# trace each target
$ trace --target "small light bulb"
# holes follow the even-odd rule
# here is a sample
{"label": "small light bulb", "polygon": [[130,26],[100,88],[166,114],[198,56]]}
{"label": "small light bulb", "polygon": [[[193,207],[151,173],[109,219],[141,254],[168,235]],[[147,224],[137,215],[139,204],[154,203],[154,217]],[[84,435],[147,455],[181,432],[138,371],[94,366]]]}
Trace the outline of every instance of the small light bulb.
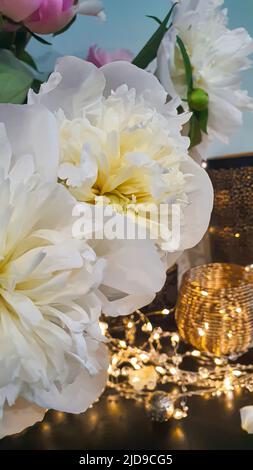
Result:
{"label": "small light bulb", "polygon": [[233,385],[232,387],[231,379],[228,377],[226,377],[223,382],[224,389],[227,391],[229,391],[233,390]]}
{"label": "small light bulb", "polygon": [[202,290],[201,293],[202,296],[208,296],[208,292],[204,290]]}
{"label": "small light bulb", "polygon": [[174,419],[179,420],[183,418],[184,416],[184,412],[182,410],[178,409],[175,410],[173,415]]}
{"label": "small light bulb", "polygon": [[159,340],[160,338],[160,334],[158,333],[154,333],[153,337],[154,339],[155,340]]}
{"label": "small light bulb", "polygon": [[236,377],[240,377],[242,374],[242,372],[238,370],[235,370],[231,373]]}
{"label": "small light bulb", "polygon": [[159,366],[157,366],[156,369],[156,371],[162,375],[164,375],[166,372],[167,371],[163,368]]}
{"label": "small light bulb", "polygon": [[205,336],[205,332],[202,328],[198,328],[198,333],[200,337],[201,335],[201,337]]}
{"label": "small light bulb", "polygon": [[147,362],[149,359],[149,355],[145,353],[141,353],[140,355],[140,359],[144,362]]}
{"label": "small light bulb", "polygon": [[191,353],[192,356],[195,357],[200,357],[201,354],[200,351],[196,350],[193,350]]}
{"label": "small light bulb", "polygon": [[50,424],[48,423],[42,423],[41,427],[42,431],[46,433],[50,432],[51,428]]}
{"label": "small light bulb", "polygon": [[220,358],[215,358],[214,361],[216,365],[221,366],[223,362],[222,361]]}
{"label": "small light bulb", "polygon": [[147,332],[152,332],[153,328],[151,323],[149,322],[147,323],[142,326],[142,331]]}
{"label": "small light bulb", "polygon": [[177,343],[180,341],[180,338],[178,334],[176,333],[174,333],[171,337],[171,341]]}
{"label": "small light bulb", "polygon": [[168,315],[170,312],[170,310],[168,309],[163,309],[162,312],[163,315]]}

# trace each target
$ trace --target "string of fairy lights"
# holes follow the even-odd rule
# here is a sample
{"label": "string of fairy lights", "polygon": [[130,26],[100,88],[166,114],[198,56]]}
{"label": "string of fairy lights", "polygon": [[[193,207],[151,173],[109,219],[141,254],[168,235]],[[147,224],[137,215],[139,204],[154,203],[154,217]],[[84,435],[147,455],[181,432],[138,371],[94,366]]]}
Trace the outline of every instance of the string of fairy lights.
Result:
{"label": "string of fairy lights", "polygon": [[131,399],[143,404],[149,416],[156,421],[166,421],[171,418],[179,420],[187,417],[189,409],[188,398],[195,396],[206,398],[224,396],[232,401],[234,395],[244,389],[253,392],[253,365],[247,365],[240,363],[238,357],[215,357],[191,347],[186,347],[182,341],[177,331],[168,331],[166,327],[160,327],[166,317],[173,314],[174,310],[165,309],[160,312],[154,312],[147,315],[139,311],[122,320],[122,327],[118,333],[105,322],[101,322],[101,328],[109,340],[111,356],[108,386],[113,392],[126,399]]}
{"label": "string of fairy lights", "polygon": [[[179,421],[187,417],[191,407],[191,397],[207,398],[224,397],[228,409],[233,408],[233,398],[245,390],[253,393],[253,364],[245,364],[244,355],[253,345],[253,264],[245,267],[229,264],[216,263],[193,268],[185,274],[180,290],[176,307],[148,313],[137,311],[129,316],[113,320],[105,316],[100,323],[101,331],[107,339],[110,355],[109,377],[107,392],[107,403],[110,407],[110,414],[115,412],[119,397],[135,401],[143,406],[151,419],[162,422],[172,419]],[[50,421],[41,423],[41,429],[45,435],[50,433],[52,426]],[[66,419],[65,413],[57,413],[53,415],[53,421],[57,423]],[[99,418],[92,406],[93,411],[89,418],[90,425]],[[177,329],[174,327],[176,319]]]}

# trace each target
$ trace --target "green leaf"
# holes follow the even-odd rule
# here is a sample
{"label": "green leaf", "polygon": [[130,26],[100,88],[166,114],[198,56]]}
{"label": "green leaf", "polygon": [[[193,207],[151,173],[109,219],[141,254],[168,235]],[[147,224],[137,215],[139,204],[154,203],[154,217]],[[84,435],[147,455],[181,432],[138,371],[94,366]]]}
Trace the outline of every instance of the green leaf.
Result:
{"label": "green leaf", "polygon": [[32,37],[42,44],[47,45],[51,45],[53,44],[49,42],[45,40],[45,39],[38,35],[34,33],[27,28],[27,30],[31,35]]}
{"label": "green leaf", "polygon": [[0,31],[0,49],[10,49],[13,44],[15,40],[15,34],[12,32],[10,32]]}
{"label": "green leaf", "polygon": [[192,68],[189,56],[186,49],[184,44],[180,37],[178,35],[177,39],[177,43],[181,52],[183,58],[185,70],[187,86],[188,88],[188,94],[192,92],[193,90],[193,83]]}
{"label": "green leaf", "polygon": [[161,25],[162,23],[162,22],[158,17],[151,15],[146,15],[146,17],[152,19],[157,22],[157,23]]}
{"label": "green leaf", "polygon": [[58,31],[53,34],[54,37],[59,35],[67,31],[73,24],[76,20],[76,16],[75,15],[72,19],[65,27]]}
{"label": "green leaf", "polygon": [[190,127],[189,136],[191,144],[190,143],[190,148],[191,148],[201,143],[202,139],[200,124],[195,114],[193,114],[190,120]]}
{"label": "green leaf", "polygon": [[188,99],[187,99],[190,109],[193,113],[190,121],[190,125],[189,136],[191,144],[191,148],[195,146],[200,144],[202,140],[202,132],[207,133],[208,118],[209,114],[208,109],[208,95],[204,90],[200,89],[193,89],[193,78],[191,62],[188,54],[184,44],[180,37],[177,37],[177,43],[181,52],[183,59],[185,70],[186,80],[188,91]]}
{"label": "green leaf", "polygon": [[208,119],[209,115],[208,109],[207,109],[197,113],[196,112],[200,127],[200,128],[204,133],[208,134],[207,127],[208,123]]}
{"label": "green leaf", "polygon": [[34,79],[32,84],[31,87],[33,90],[34,91],[37,93],[38,93],[43,82],[37,79]]}
{"label": "green leaf", "polygon": [[32,83],[34,78],[32,73],[30,69],[21,61],[16,58],[10,51],[6,50],[2,50],[0,53],[0,103],[8,103],[21,104],[25,102],[27,95],[29,89]]}
{"label": "green leaf", "polygon": [[33,68],[37,71],[38,71],[37,65],[32,57],[28,52],[24,50],[20,53],[18,58],[22,61],[27,64]]}
{"label": "green leaf", "polygon": [[14,43],[15,45],[16,53],[15,55],[19,58],[20,55],[22,54],[26,47],[28,43],[31,36],[25,28],[21,28],[23,29],[18,30],[15,35],[15,39]]}
{"label": "green leaf", "polygon": [[133,61],[132,63],[140,68],[145,69],[153,59],[155,59],[158,50],[164,36],[168,29],[167,26],[173,11],[176,5],[176,2],[172,7],[169,12],[156,31],[146,44]]}

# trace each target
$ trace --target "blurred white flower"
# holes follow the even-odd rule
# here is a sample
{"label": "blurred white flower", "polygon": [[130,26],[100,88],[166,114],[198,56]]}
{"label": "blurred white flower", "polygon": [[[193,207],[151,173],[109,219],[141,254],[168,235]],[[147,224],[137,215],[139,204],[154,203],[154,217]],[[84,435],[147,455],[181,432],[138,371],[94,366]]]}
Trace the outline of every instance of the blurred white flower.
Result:
{"label": "blurred white flower", "polygon": [[[58,62],[55,71],[42,87],[38,95],[31,91],[29,95],[29,104],[41,103],[54,113],[58,123],[59,132],[60,160],[58,176],[76,199],[91,204],[99,204],[112,205],[122,216],[129,208],[135,215],[143,205],[178,204],[182,210],[181,238],[179,251],[189,248],[199,242],[207,229],[213,202],[211,183],[205,171],[196,165],[188,155],[189,138],[181,136],[182,127],[189,119],[189,113],[177,114],[178,99],[166,104],[167,95],[164,89],[153,75],[126,62],[114,62],[98,69],[92,64],[73,57],[65,57]],[[168,265],[173,264],[178,254],[168,253]],[[141,269],[140,259],[137,254],[136,266]],[[127,249],[127,240],[121,244]],[[145,242],[140,240],[139,247]],[[150,265],[149,274],[153,271]]]}
{"label": "blurred white flower", "polygon": [[193,71],[193,87],[202,89],[208,93],[209,99],[208,137],[203,133],[203,139],[207,142],[216,139],[229,144],[229,138],[242,123],[242,110],[253,110],[253,101],[244,90],[241,90],[241,73],[250,67],[251,63],[248,57],[253,51],[253,40],[244,28],[239,28],[232,30],[227,28],[228,17],[226,9],[219,9],[223,2],[222,0],[179,0],[174,12],[173,27],[168,32],[164,38],[159,49],[157,59],[157,76],[171,97],[179,95],[181,99],[187,99],[187,91],[184,66],[181,53],[176,42],[177,35],[181,38],[189,55]]}
{"label": "blurred white flower", "polygon": [[249,434],[253,434],[253,406],[248,406],[246,407],[245,407],[240,410],[241,418],[242,429],[249,433]]}
{"label": "blurred white flower", "polygon": [[8,434],[18,432],[43,417],[43,409],[50,408],[73,413],[83,412],[97,399],[106,384],[107,370],[107,354],[98,322],[102,306],[97,289],[102,280],[105,260],[97,258],[94,251],[86,242],[72,239],[72,209],[75,202],[67,190],[55,182],[58,159],[58,139],[56,123],[53,117],[45,108],[35,106],[0,105],[0,137],[1,149],[0,172],[0,368],[0,438]]}

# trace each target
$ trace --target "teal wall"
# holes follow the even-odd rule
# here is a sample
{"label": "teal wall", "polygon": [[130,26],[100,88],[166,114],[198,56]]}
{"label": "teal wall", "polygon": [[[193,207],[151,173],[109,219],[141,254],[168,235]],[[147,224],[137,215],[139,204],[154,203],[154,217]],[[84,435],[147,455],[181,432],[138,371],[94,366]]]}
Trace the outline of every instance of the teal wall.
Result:
{"label": "teal wall", "polygon": [[[155,26],[153,21],[145,17],[146,14],[152,14],[162,18],[168,10],[169,0],[104,0],[104,4],[108,19],[106,23],[101,23],[97,18],[80,17],[67,33],[49,40],[53,43],[51,48],[42,45],[34,41],[31,42],[30,50],[36,58],[41,70],[50,72],[57,57],[61,55],[70,54],[85,57],[90,44],[98,44],[104,47],[113,49],[119,47],[124,47],[136,52],[140,49],[154,30]],[[234,137],[229,147],[217,145],[210,151],[212,155],[234,152],[249,151],[253,151],[253,114],[246,112],[243,128]],[[225,6],[229,9],[230,23],[231,27],[243,26],[253,35],[253,0],[225,0]],[[253,70],[245,73],[243,83],[253,96]]]}

